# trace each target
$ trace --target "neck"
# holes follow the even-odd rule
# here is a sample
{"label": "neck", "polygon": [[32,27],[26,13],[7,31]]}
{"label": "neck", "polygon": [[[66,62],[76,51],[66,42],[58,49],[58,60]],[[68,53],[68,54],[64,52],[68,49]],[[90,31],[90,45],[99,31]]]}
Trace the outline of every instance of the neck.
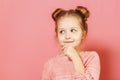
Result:
{"label": "neck", "polygon": [[76,47],[75,50],[76,50],[78,54],[82,54],[80,53],[83,52],[80,47],[81,46]]}

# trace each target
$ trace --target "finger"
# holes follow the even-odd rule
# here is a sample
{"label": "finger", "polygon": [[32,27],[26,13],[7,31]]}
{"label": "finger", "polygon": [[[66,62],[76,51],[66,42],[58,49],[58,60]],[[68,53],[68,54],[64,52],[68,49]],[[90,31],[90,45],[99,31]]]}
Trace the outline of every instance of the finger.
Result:
{"label": "finger", "polygon": [[61,49],[64,50],[65,47],[63,45]]}
{"label": "finger", "polygon": [[67,46],[68,45],[63,45],[62,48],[63,51]]}

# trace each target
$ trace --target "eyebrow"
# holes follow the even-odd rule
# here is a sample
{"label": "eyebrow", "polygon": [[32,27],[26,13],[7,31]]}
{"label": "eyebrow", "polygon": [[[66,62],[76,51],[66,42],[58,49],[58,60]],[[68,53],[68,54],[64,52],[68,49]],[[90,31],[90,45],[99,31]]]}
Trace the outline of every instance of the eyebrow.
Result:
{"label": "eyebrow", "polygon": [[64,30],[64,28],[58,28],[58,30]]}
{"label": "eyebrow", "polygon": [[73,28],[78,28],[76,27],[70,27]]}
{"label": "eyebrow", "polygon": [[[61,28],[58,29],[65,29],[63,28],[59,27]],[[76,27],[70,27],[73,28],[78,28]]]}

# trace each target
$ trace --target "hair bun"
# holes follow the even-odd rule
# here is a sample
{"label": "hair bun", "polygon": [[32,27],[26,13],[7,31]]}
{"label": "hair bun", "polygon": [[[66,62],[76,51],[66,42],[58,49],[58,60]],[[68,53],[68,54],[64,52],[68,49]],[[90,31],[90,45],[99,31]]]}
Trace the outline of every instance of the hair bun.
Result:
{"label": "hair bun", "polygon": [[59,15],[61,13],[65,11],[61,8],[57,8],[52,14],[52,16],[53,20],[57,20],[56,19]]}
{"label": "hair bun", "polygon": [[86,19],[88,18],[90,13],[88,12],[90,11],[86,10],[88,9],[82,6],[77,6],[77,8],[75,10],[79,12],[84,16],[84,20],[88,20]]}

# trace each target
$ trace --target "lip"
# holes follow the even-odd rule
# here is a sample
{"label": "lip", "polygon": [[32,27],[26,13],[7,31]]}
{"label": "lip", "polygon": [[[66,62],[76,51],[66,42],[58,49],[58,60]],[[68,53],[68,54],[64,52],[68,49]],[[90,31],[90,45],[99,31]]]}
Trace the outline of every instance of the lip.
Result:
{"label": "lip", "polygon": [[64,41],[64,43],[72,43],[74,41]]}

